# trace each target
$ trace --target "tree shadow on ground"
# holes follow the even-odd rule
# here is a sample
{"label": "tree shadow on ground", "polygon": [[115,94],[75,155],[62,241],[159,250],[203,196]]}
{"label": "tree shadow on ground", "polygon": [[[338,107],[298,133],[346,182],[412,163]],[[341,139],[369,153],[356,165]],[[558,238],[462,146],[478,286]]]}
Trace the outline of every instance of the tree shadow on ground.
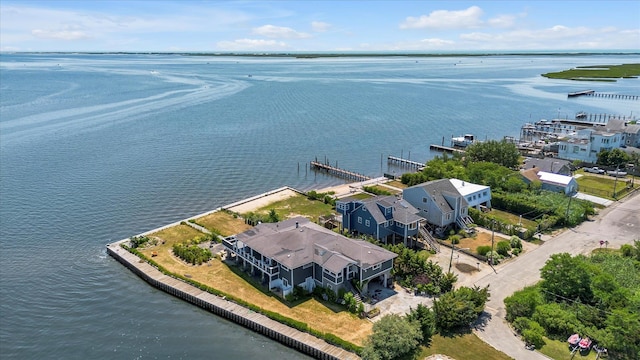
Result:
{"label": "tree shadow on ground", "polygon": [[492,318],[492,314],[489,313],[485,311],[483,311],[478,317],[476,321],[475,322],[471,324],[471,329],[479,331],[484,331],[488,323]]}

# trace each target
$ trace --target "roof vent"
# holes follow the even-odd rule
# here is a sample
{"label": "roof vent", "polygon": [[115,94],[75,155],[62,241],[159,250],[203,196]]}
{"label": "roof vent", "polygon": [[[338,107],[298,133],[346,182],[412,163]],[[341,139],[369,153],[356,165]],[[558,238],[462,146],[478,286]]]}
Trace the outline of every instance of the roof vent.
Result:
{"label": "roof vent", "polygon": [[299,228],[299,222],[295,222],[295,228]]}

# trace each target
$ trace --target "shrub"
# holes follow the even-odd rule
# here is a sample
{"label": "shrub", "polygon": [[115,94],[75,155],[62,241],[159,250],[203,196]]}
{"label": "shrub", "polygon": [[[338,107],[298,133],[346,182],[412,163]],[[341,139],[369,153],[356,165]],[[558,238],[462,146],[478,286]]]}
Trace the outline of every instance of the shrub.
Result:
{"label": "shrub", "polygon": [[545,332],[541,325],[534,321],[529,322],[529,329],[523,330],[522,335],[523,340],[528,344],[532,344],[538,349],[545,345],[543,337],[545,336]]}
{"label": "shrub", "polygon": [[509,251],[511,250],[511,246],[509,241],[505,240],[501,241],[499,241],[496,246],[496,249],[497,253],[505,257],[509,255]]}
{"label": "shrub", "polygon": [[212,254],[210,250],[201,248],[196,245],[188,245],[180,243],[173,245],[173,253],[178,257],[185,261],[194,265],[199,265],[210,260],[212,258]]}
{"label": "shrub", "polygon": [[455,244],[459,244],[460,240],[460,236],[458,235],[453,235],[448,238],[452,241],[450,242],[455,245]]}
{"label": "shrub", "polygon": [[480,255],[484,256],[491,251],[491,246],[486,245],[482,245],[477,247],[476,252]]}
{"label": "shrub", "polygon": [[524,317],[519,317],[514,320],[512,324],[517,333],[522,334],[523,330],[528,330],[530,327],[530,323],[533,321],[529,319]]}
{"label": "shrub", "polygon": [[510,244],[511,248],[516,249],[522,249],[522,242],[520,238],[516,236],[512,236],[510,239]]}
{"label": "shrub", "polygon": [[516,249],[512,249],[512,255],[517,256],[522,252],[522,249],[518,248],[514,248]]}
{"label": "shrub", "polygon": [[135,236],[130,238],[131,247],[133,248],[137,248],[143,245],[150,240],[148,237],[144,236]]}
{"label": "shrub", "polygon": [[493,260],[493,264],[498,264],[503,258],[500,254],[495,251],[489,251],[485,256],[487,257],[487,261],[491,262],[492,258]]}

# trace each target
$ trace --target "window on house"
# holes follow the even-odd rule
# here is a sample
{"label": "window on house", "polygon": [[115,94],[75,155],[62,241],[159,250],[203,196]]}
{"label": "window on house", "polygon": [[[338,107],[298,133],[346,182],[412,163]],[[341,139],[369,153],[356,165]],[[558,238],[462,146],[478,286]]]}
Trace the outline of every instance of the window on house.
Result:
{"label": "window on house", "polygon": [[370,220],[366,219],[368,220],[365,220],[365,226],[368,227],[370,226]]}
{"label": "window on house", "polygon": [[486,197],[488,194],[487,190],[486,192],[485,190],[483,193],[483,197],[484,195]]}
{"label": "window on house", "polygon": [[303,269],[307,269],[313,266],[313,263],[310,263],[303,265],[302,269],[303,267]]}
{"label": "window on house", "polygon": [[359,224],[362,224],[362,217],[358,216],[358,219],[357,220]]}
{"label": "window on house", "polygon": [[289,271],[289,268],[284,265],[281,264],[282,269],[286,271]]}
{"label": "window on house", "polygon": [[448,213],[446,215],[446,220],[450,220],[451,219],[451,215],[452,214]]}
{"label": "window on house", "polygon": [[287,287],[288,285],[288,279],[284,278],[282,278],[283,283],[284,287]]}
{"label": "window on house", "polygon": [[422,203],[427,203],[427,198],[425,197],[423,197],[422,201],[424,202]]}
{"label": "window on house", "polygon": [[417,228],[417,224],[416,223],[412,223],[410,224],[409,225],[409,229],[412,230]]}
{"label": "window on house", "polygon": [[371,270],[376,271],[374,270],[379,270],[381,268],[381,264],[377,264],[373,266],[372,265]]}

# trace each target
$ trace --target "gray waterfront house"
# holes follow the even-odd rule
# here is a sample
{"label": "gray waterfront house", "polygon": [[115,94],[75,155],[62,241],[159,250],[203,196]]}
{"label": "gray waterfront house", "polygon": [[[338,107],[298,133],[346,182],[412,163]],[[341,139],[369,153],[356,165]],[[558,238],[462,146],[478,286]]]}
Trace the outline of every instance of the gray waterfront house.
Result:
{"label": "gray waterfront house", "polygon": [[418,214],[427,220],[427,222],[439,232],[452,227],[458,227],[467,230],[468,226],[472,222],[468,215],[468,210],[469,204],[465,198],[449,179],[440,179],[412,186],[403,190],[403,199],[405,200],[418,210]]}
{"label": "gray waterfront house", "polygon": [[368,242],[348,238],[314,223],[303,217],[298,217],[275,223],[262,223],[249,230],[223,240],[223,244],[229,255],[255,275],[259,275],[264,283],[272,290],[280,290],[283,296],[290,294],[295,286],[300,286],[310,292],[318,285],[332,290],[337,293],[340,288],[351,290],[350,281],[355,280],[363,285],[362,291],[366,293],[368,281],[379,280],[386,285],[393,265],[393,259],[398,255]]}
{"label": "gray waterfront house", "polygon": [[420,224],[423,218],[417,215],[418,210],[406,201],[398,198],[392,195],[392,196],[375,197],[367,199],[345,198],[336,201],[336,210],[342,214],[342,224],[343,228],[353,233],[370,235],[376,239],[385,243],[401,238],[406,247],[408,238],[417,235]]}

